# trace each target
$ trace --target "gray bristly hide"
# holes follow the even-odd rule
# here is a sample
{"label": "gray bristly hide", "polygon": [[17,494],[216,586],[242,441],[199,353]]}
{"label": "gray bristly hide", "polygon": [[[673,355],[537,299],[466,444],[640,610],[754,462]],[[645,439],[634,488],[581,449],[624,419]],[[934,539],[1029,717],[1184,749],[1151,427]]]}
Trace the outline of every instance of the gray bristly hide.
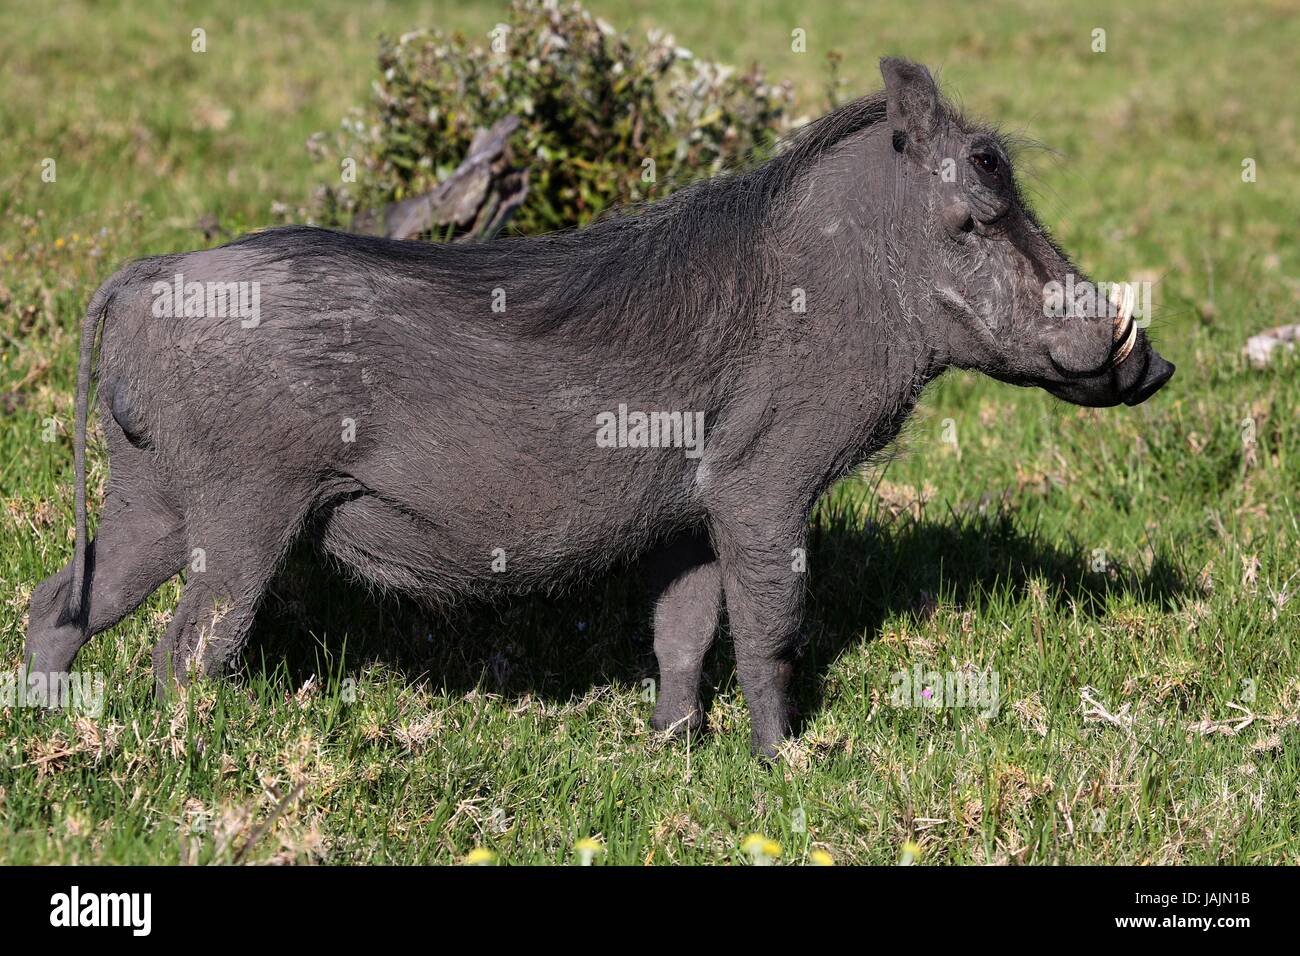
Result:
{"label": "gray bristly hide", "polygon": [[[786,693],[804,600],[805,525],[812,505],[830,483],[893,441],[926,384],[950,367],[973,369],[1087,405],[1143,401],[1173,373],[1127,314],[1066,318],[1045,316],[1043,287],[1074,270],[1021,201],[1003,140],[952,110],[921,65],[884,59],[885,90],[840,108],[796,134],[772,160],[747,172],[715,178],[573,232],[460,246],[402,242],[296,227],[253,234],[221,248],[144,260],[119,271],[94,296],[86,320],[77,400],[77,550],[72,561],[33,592],[25,661],[33,679],[68,669],[82,643],[127,615],[166,579],[185,570],[184,594],[153,658],[159,687],[228,669],[246,639],[260,599],[290,546],[303,536],[359,580],[437,605],[561,586],[647,554],[661,680],[653,726],[678,732],[700,727],[699,674],[725,601],[756,752],[771,754],[789,731]],[[85,535],[85,431],[93,342],[103,320],[98,393],[112,470],[95,541]],[[209,293],[224,287],[239,307],[222,309]]]}

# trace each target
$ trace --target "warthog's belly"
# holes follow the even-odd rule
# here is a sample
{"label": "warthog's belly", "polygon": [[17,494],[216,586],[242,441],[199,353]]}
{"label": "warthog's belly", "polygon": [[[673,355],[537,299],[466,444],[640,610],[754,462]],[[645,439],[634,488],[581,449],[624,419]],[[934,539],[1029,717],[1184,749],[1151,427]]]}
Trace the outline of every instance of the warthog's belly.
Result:
{"label": "warthog's belly", "polygon": [[529,509],[526,502],[515,501],[508,512],[499,504],[488,505],[496,512],[490,515],[453,507],[440,514],[425,514],[367,489],[366,493],[325,506],[317,522],[316,547],[366,582],[387,591],[400,592],[434,604],[497,593],[517,594],[557,586],[607,568],[620,560],[634,556],[675,527],[690,523],[687,514],[648,514],[645,508],[597,508],[576,513],[563,523],[550,523]]}

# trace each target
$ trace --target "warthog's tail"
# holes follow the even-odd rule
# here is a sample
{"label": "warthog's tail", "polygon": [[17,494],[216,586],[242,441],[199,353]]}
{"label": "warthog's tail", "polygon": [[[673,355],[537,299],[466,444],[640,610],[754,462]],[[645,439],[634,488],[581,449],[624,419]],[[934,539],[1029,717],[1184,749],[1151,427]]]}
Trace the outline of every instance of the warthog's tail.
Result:
{"label": "warthog's tail", "polygon": [[97,289],[88,307],[82,330],[75,408],[74,466],[75,470],[75,521],[76,533],[71,585],[66,611],[67,620],[76,620],[81,617],[85,600],[85,581],[87,540],[86,469],[86,438],[94,347],[99,326],[118,283],[118,277],[114,276]]}

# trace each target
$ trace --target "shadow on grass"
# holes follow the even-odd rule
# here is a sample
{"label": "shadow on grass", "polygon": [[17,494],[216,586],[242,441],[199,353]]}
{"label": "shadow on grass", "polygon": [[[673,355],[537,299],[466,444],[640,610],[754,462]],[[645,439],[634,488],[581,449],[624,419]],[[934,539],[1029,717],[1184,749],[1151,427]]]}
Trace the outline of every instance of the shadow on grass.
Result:
{"label": "shadow on grass", "polygon": [[[377,598],[317,564],[308,550],[296,556],[266,601],[244,661],[248,668],[275,671],[288,692],[314,674],[354,672],[376,662],[397,670],[411,681],[425,680],[456,695],[478,689],[514,698],[528,694],[561,703],[605,684],[633,685],[657,676],[649,609],[637,566],[624,568],[593,584],[556,596],[537,596],[435,616],[411,603]],[[1111,595],[1130,594],[1167,612],[1185,588],[1174,563],[1157,553],[1148,571],[1114,568],[1103,574],[1089,570],[1091,555],[1084,547],[1058,546],[1019,526],[1015,512],[1005,509],[948,516],[948,520],[868,517],[865,522],[828,511],[809,533],[809,600],[792,702],[805,720],[822,706],[823,675],[849,646],[878,638],[885,622],[901,614],[921,622],[941,605],[980,613],[995,613],[990,606],[994,594],[1023,600],[1035,586],[1060,610],[1100,619]],[[734,659],[724,625],[706,666],[704,689],[706,710],[713,690],[732,684]]]}

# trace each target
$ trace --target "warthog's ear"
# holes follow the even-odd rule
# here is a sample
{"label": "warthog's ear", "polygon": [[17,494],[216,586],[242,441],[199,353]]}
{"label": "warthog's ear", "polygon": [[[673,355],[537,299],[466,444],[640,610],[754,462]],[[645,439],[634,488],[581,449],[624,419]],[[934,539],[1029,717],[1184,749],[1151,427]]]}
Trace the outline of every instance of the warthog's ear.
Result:
{"label": "warthog's ear", "polygon": [[939,124],[939,96],[937,88],[927,67],[901,58],[887,57],[880,60],[880,69],[885,83],[887,118],[894,131],[896,148],[903,148],[900,139],[904,138],[915,146],[924,146],[937,131]]}

